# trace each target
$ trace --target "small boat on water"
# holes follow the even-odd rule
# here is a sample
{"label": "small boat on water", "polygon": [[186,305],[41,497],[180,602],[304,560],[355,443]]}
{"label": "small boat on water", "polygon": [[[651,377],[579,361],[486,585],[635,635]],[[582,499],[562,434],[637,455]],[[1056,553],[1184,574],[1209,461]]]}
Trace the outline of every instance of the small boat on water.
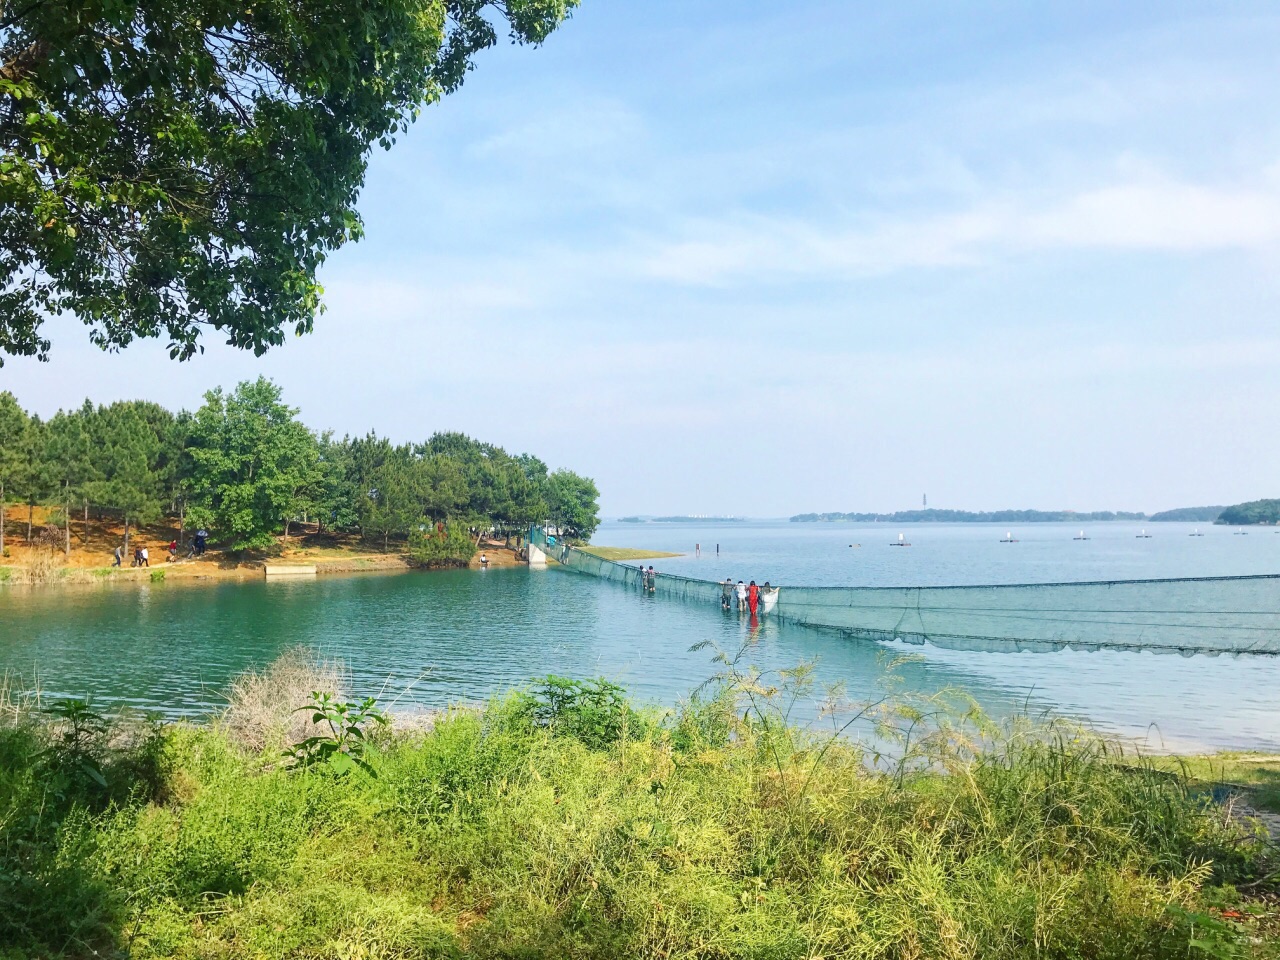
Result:
{"label": "small boat on water", "polygon": [[1147,534],[1145,529],[1142,529],[1141,533],[1135,536],[1136,538],[1143,539],[1151,539],[1152,535]]}
{"label": "small boat on water", "polygon": [[1080,541],[1089,540],[1090,538],[1085,535],[1085,531],[1081,529],[1080,534],[1073,538],[1073,540]]}
{"label": "small boat on water", "polygon": [[1015,543],[1019,542],[1017,539],[1013,538],[1011,532],[1007,532],[1005,537],[999,542],[1004,543]]}
{"label": "small boat on water", "polygon": [[1189,536],[1194,537],[1202,537],[1205,535],[1196,528]]}
{"label": "small boat on water", "polygon": [[900,533],[897,541],[890,544],[891,546],[904,547],[911,547],[910,543],[905,541],[905,535]]}
{"label": "small boat on water", "polygon": [[1233,535],[1248,535],[1248,531],[1240,530],[1236,530],[1238,531],[1234,531]]}

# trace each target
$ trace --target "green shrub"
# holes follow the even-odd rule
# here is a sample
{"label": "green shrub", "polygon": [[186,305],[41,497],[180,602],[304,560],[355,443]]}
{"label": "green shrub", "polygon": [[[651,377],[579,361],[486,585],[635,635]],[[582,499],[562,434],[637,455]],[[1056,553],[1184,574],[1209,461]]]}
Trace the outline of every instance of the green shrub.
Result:
{"label": "green shrub", "polygon": [[460,524],[446,525],[443,531],[431,524],[425,523],[410,533],[408,557],[413,564],[426,569],[439,567],[466,566],[475,555],[476,545],[467,528]]}
{"label": "green shrub", "polygon": [[150,582],[164,582],[166,571],[162,569],[159,569],[150,571]]}
{"label": "green shrub", "polygon": [[624,738],[638,739],[645,733],[644,721],[628,702],[623,688],[602,678],[583,681],[551,675],[539,681],[531,691],[517,696],[514,715],[527,719],[534,726],[548,730],[557,735],[577,739],[590,749],[606,749]]}

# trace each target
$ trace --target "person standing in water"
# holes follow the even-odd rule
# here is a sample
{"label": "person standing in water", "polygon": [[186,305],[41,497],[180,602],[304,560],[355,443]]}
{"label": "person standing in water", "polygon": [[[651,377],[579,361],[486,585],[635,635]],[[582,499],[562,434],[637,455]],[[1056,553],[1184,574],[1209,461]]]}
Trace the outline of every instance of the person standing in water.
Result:
{"label": "person standing in water", "polygon": [[746,611],[747,592],[747,588],[744,582],[739,580],[736,586],[737,606],[740,613]]}
{"label": "person standing in water", "polygon": [[648,579],[648,593],[656,593],[656,578],[657,574],[653,566],[649,565],[647,573]]}
{"label": "person standing in water", "polygon": [[730,610],[735,591],[733,583],[730,577],[726,577],[726,579],[722,585],[722,594],[721,599],[722,609],[726,611]]}
{"label": "person standing in water", "polygon": [[747,603],[750,614],[754,617],[757,613],[759,602],[759,589],[755,581],[751,581],[748,587],[747,596]]}

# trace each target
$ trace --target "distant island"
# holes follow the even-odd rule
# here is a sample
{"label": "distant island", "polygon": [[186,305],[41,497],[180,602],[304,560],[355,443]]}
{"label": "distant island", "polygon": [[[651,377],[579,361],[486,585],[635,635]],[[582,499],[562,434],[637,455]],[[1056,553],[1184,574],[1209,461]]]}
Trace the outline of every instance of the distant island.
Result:
{"label": "distant island", "polygon": [[791,516],[791,522],[881,522],[904,523],[931,522],[1021,523],[1062,522],[1067,521],[1092,522],[1121,520],[1132,521],[1149,519],[1144,512],[1096,512],[1017,510],[981,512],[941,509],[920,509],[890,513],[810,513]]}
{"label": "distant island", "polygon": [[663,523],[735,523],[744,522],[743,518],[733,517],[707,516],[667,516],[652,518],[652,522]]}
{"label": "distant island", "polygon": [[1211,523],[1217,521],[1221,513],[1228,508],[1221,506],[1205,506],[1181,508],[1159,512],[1151,515],[1148,519],[1154,522],[1202,522]]}
{"label": "distant island", "polygon": [[681,515],[683,516],[660,516],[656,517],[636,516],[630,516],[618,518],[618,522],[627,523],[645,523],[649,522],[662,523],[738,523],[745,522],[744,518],[738,517]]}
{"label": "distant island", "polygon": [[1223,509],[1214,522],[1227,525],[1272,525],[1280,523],[1280,499],[1265,499],[1235,505]]}

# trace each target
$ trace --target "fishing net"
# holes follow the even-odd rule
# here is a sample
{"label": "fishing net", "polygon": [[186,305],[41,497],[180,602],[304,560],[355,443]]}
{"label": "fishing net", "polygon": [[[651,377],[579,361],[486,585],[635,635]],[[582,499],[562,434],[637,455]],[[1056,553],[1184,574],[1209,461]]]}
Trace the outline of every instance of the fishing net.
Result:
{"label": "fishing net", "polygon": [[[764,615],[878,641],[928,642],[944,648],[981,651],[1142,650],[1185,654],[1280,654],[1280,575],[982,586],[870,587],[826,587],[780,586],[775,607]],[[642,566],[606,560],[566,545],[536,528],[531,539],[546,545],[547,556],[571,570],[642,589]],[[653,580],[654,594],[688,602],[720,605],[722,583],[660,573]]]}

